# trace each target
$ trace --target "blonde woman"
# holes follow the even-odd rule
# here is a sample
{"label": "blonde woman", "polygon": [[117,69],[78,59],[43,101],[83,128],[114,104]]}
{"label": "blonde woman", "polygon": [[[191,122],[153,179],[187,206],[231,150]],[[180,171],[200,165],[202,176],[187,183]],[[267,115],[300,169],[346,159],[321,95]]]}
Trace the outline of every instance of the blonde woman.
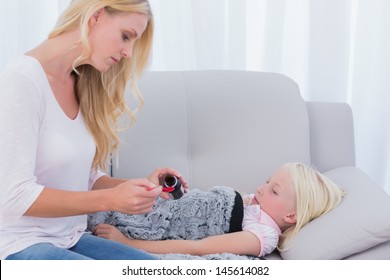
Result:
{"label": "blonde woman", "polygon": [[149,212],[162,191],[158,183],[159,173],[172,173],[180,177],[177,171],[166,168],[155,170],[148,178],[125,180],[112,178],[97,170],[104,169],[108,156],[118,146],[117,122],[120,115],[127,112],[132,119],[136,114],[127,108],[124,101],[125,85],[130,82],[142,105],[142,98],[137,89],[136,81],[146,67],[150,53],[153,33],[153,18],[148,0],[74,0],[61,16],[47,40],[14,61],[3,73],[0,80],[0,144],[2,151],[0,162],[0,259],[151,259],[150,255],[135,249],[85,233],[88,212],[112,210],[133,214]]}
{"label": "blonde woman", "polygon": [[[286,250],[294,237],[306,223],[334,209],[341,201],[344,193],[335,183],[317,171],[301,163],[287,163],[276,170],[266,182],[258,187],[253,194],[243,196],[241,200],[236,197],[230,200],[235,204],[227,210],[216,207],[214,205],[221,205],[221,197],[230,197],[223,194],[228,192],[213,188],[202,196],[189,193],[178,201],[163,201],[159,207],[165,207],[165,204],[173,204],[168,207],[172,213],[169,217],[169,223],[162,235],[166,240],[137,240],[137,235],[141,238],[154,236],[144,230],[138,231],[134,229],[128,232],[122,229],[123,233],[113,226],[108,224],[98,224],[93,228],[96,235],[123,243],[155,254],[176,253],[198,255],[203,255],[221,253],[229,253],[245,255],[263,256],[270,253],[276,248],[280,250]],[[164,219],[156,233],[166,224],[168,219],[164,215],[164,211],[160,211],[157,216],[152,213],[146,214],[153,220],[153,225],[149,228],[153,231],[158,223],[156,216]],[[134,218],[124,215],[119,215],[111,220],[122,226],[126,224],[125,218]],[[188,207],[193,207],[197,209],[190,209],[191,215],[185,216]],[[228,216],[227,227],[226,222],[218,223]],[[184,228],[191,228],[188,232],[181,230]],[[173,239],[197,239],[195,240],[171,240]],[[183,207],[174,207],[180,202]],[[242,228],[237,228],[237,224],[241,224]],[[205,215],[201,214],[203,207]],[[243,208],[241,216],[239,209]],[[159,211],[158,207],[153,211]],[[198,228],[194,223],[199,224]],[[195,216],[201,218],[197,220]]]}

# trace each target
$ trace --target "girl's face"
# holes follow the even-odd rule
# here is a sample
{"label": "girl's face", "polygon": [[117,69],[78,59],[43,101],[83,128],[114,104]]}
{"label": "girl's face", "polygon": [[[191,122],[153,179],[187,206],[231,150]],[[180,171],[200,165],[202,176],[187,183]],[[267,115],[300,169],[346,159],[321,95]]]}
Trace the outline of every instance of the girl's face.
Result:
{"label": "girl's face", "polygon": [[294,185],[286,168],[282,167],[276,170],[265,184],[258,187],[255,194],[255,200],[265,212],[273,218],[282,229],[296,222],[296,206]]}
{"label": "girl's face", "polygon": [[133,46],[136,40],[140,38],[146,28],[148,23],[148,19],[147,15],[139,13],[127,13],[109,14],[105,9],[101,9],[92,16],[89,22],[90,32],[88,37],[91,47],[91,55],[87,63],[91,65],[99,71],[104,72],[108,70],[111,66],[116,64],[123,58],[131,58]]}

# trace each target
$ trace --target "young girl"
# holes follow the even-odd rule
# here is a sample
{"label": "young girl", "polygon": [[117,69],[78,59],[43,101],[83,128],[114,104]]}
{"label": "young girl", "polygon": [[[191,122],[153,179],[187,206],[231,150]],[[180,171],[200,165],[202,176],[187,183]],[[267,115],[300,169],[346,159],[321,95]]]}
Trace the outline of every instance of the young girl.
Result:
{"label": "young girl", "polygon": [[[176,253],[198,255],[221,253],[262,256],[271,253],[274,249],[285,250],[290,242],[303,226],[312,220],[330,211],[340,203],[344,192],[334,183],[322,174],[300,163],[289,163],[282,166],[275,171],[266,183],[258,187],[255,193],[243,196],[243,218],[239,213],[241,198],[231,190],[228,196],[229,188],[214,188],[207,192],[191,191],[180,200],[163,202],[157,206],[153,212],[141,217],[127,216],[118,216],[114,213],[107,214],[103,220],[108,221],[112,224],[104,224],[90,225],[96,235],[123,243],[155,254]],[[151,227],[142,231],[136,231],[137,219],[139,223],[145,225],[145,219],[150,221]],[[167,209],[175,210],[170,216],[161,214],[160,208],[164,208],[167,203],[172,205]],[[126,229],[126,219],[133,220]],[[243,228],[234,228],[237,223],[241,224]],[[154,234],[163,228],[163,234]],[[159,239],[166,240],[138,240],[141,239]],[[196,239],[194,240],[171,240],[173,239]],[[205,215],[199,213],[202,207]],[[196,200],[203,197],[198,204]],[[181,207],[171,207],[177,204]],[[214,207],[220,203],[221,207]],[[115,227],[122,229],[123,233]],[[200,220],[195,217],[200,215]],[[233,203],[233,207],[228,207]]]}

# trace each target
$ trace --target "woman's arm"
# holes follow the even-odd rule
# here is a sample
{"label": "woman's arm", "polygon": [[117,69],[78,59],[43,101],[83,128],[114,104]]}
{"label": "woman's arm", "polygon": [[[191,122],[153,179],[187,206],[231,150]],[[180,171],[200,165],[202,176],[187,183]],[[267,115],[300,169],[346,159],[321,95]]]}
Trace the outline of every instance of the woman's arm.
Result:
{"label": "woman's arm", "polygon": [[160,195],[162,189],[146,179],[133,179],[122,182],[115,187],[101,190],[80,192],[76,191],[67,191],[48,188],[44,188],[40,195],[25,213],[26,216],[45,217],[60,217],[80,215],[101,211],[115,211],[132,214],[138,214],[151,211],[153,205],[157,196]]}
{"label": "woman's arm", "polygon": [[[177,176],[181,181],[186,192],[187,192],[188,188],[188,186],[187,182],[183,176],[177,171],[175,169],[169,168],[157,168],[146,178],[150,180],[150,181],[157,185],[159,184],[159,179],[163,176],[167,174],[169,174]],[[114,178],[107,175],[103,175],[96,180],[92,188],[94,190],[100,189],[111,188],[116,186],[121,183],[125,182],[127,179]]]}
{"label": "woman's arm", "polygon": [[108,239],[114,240],[130,246],[144,250],[151,253],[161,254],[170,253],[176,253],[196,255],[201,255],[221,253],[230,253],[240,255],[259,255],[261,247],[259,239],[252,232],[243,231],[213,236],[212,236],[199,240],[163,240],[159,241],[137,240],[131,240],[126,237],[116,228],[110,225],[105,224],[101,224],[96,226],[94,233],[99,236]]}
{"label": "woman's arm", "polygon": [[148,178],[140,179],[133,179],[129,180],[111,177],[107,175],[103,175],[95,181],[92,187],[93,191],[81,192],[68,191],[46,188],[45,187],[37,199],[25,213],[26,216],[45,217],[61,217],[79,215],[103,211],[116,211],[131,214],[140,214],[150,212],[155,202],[156,197],[159,195],[169,200],[169,195],[162,192],[161,186],[158,186],[158,177],[164,174],[170,173],[174,174],[182,179],[187,190],[187,183],[178,172],[170,168],[157,168]]}
{"label": "woman's arm", "polygon": [[92,190],[99,190],[103,189],[112,188],[118,186],[118,185],[127,181],[126,179],[114,178],[107,175],[104,175],[95,181],[95,182],[92,187]]}

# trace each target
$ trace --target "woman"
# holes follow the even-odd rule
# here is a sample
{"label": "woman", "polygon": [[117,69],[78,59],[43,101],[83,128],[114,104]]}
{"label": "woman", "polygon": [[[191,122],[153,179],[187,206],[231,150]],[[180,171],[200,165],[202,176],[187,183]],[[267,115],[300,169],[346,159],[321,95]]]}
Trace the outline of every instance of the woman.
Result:
{"label": "woman", "polygon": [[125,87],[129,79],[142,107],[142,99],[135,82],[147,65],[152,43],[153,19],[148,0],[74,0],[63,13],[47,40],[12,63],[1,76],[0,111],[0,146],[4,149],[0,162],[1,206],[0,229],[0,259],[153,259],[150,255],[132,248],[85,233],[88,213],[111,210],[132,214],[149,212],[163,189],[157,184],[160,174],[171,173],[181,178],[186,187],[185,181],[177,171],[167,168],[155,170],[148,178],[127,180],[114,179],[97,170],[104,169],[108,156],[118,146],[117,121],[124,111],[134,119],[135,114],[126,107],[124,99]]}

